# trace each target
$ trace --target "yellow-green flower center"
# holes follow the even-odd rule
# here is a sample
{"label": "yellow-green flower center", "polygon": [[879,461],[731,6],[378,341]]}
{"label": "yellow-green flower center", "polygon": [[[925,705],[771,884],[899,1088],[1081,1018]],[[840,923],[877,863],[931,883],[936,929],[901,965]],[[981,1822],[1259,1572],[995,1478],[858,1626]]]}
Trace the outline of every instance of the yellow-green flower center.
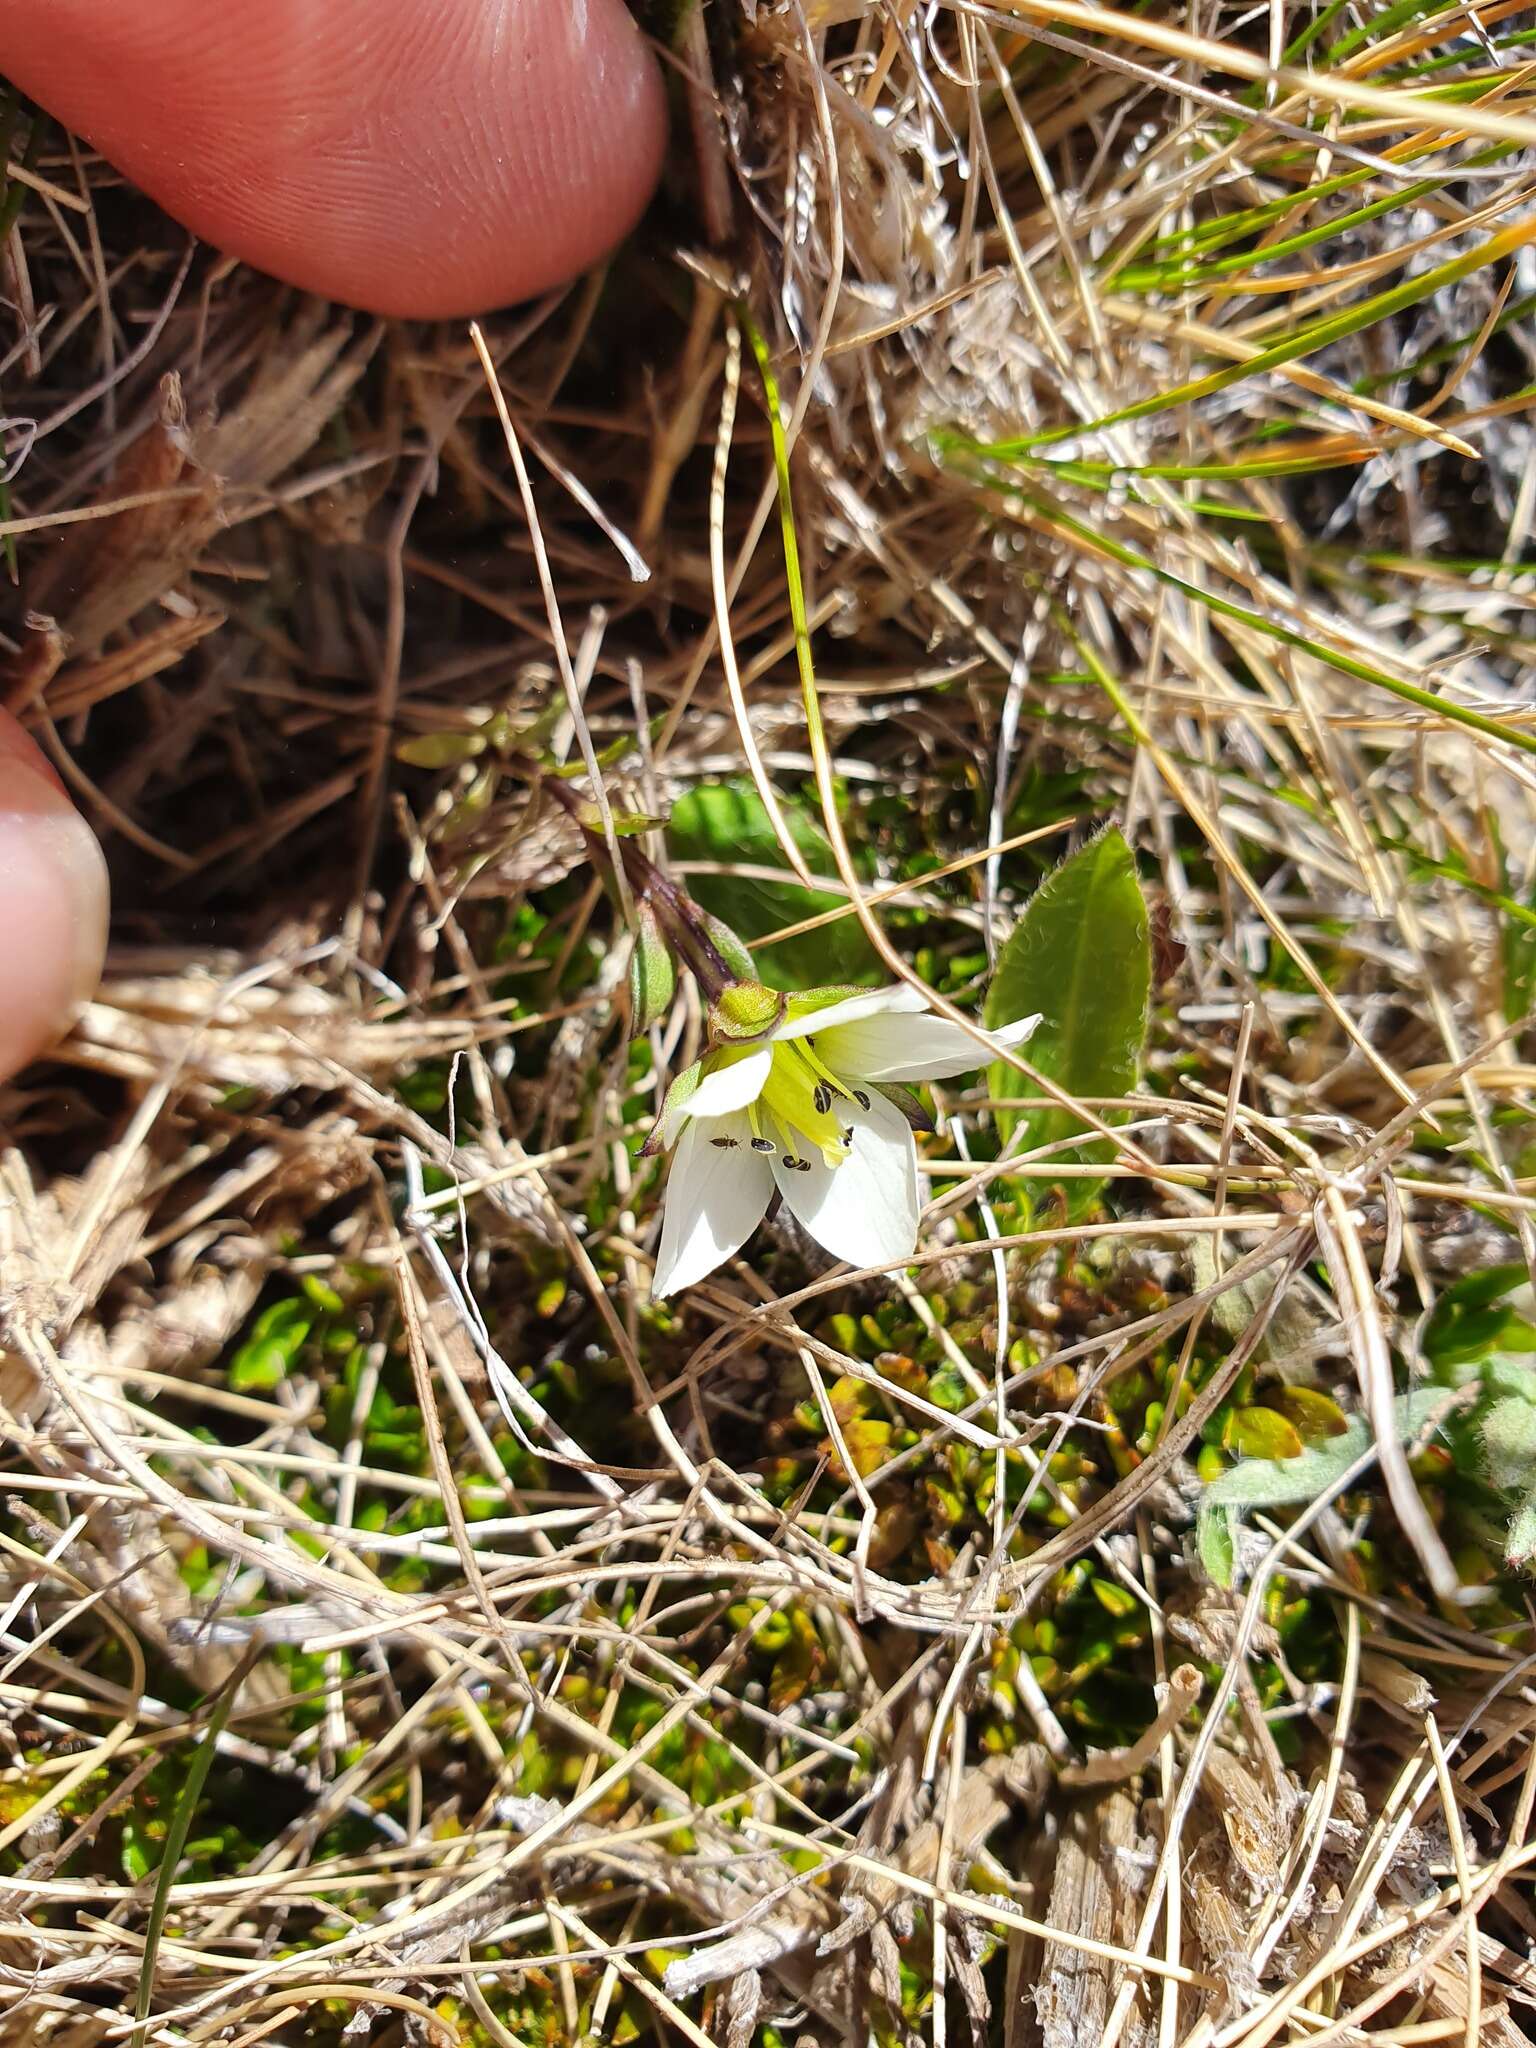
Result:
{"label": "yellow-green flower center", "polygon": [[787,1151],[786,1164],[793,1164],[801,1150],[818,1150],[828,1167],[835,1167],[847,1159],[850,1133],[847,1112],[851,1100],[867,1104],[867,1096],[842,1081],[827,1068],[808,1039],[799,1039],[773,1044],[771,1068],[760,1099],[761,1106],[800,1149]]}

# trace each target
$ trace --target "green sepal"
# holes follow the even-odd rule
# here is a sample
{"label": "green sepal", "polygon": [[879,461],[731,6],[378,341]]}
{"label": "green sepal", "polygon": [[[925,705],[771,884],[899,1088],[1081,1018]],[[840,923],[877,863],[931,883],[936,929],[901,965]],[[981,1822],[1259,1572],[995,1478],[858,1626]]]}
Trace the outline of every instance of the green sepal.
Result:
{"label": "green sepal", "polygon": [[894,1106],[903,1116],[914,1132],[927,1134],[936,1131],[936,1121],[917,1095],[911,1090],[898,1084],[888,1083],[866,1083]]}
{"label": "green sepal", "polygon": [[754,980],[742,979],[727,986],[717,997],[710,1011],[709,1024],[711,1041],[718,1043],[747,1044],[767,1038],[784,1019],[785,997]]}
{"label": "green sepal", "polygon": [[655,1122],[640,1149],[640,1156],[646,1158],[655,1156],[670,1146],[678,1115],[700,1086],[703,1076],[703,1062],[699,1061],[679,1073],[670,1084]]}
{"label": "green sepal", "polygon": [[700,910],[694,905],[694,912],[704,934],[734,976],[741,982],[756,983],[757,971],[751,953],[730,927],[720,919]]}

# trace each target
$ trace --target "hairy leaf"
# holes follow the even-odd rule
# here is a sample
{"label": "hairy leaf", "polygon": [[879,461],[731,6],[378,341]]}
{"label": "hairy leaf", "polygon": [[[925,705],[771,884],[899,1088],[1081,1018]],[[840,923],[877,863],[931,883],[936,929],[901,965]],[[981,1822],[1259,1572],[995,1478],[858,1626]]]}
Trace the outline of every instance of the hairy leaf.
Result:
{"label": "hairy leaf", "polygon": [[[1300,1454],[1283,1460],[1247,1459],[1209,1484],[1200,1497],[1202,1506],[1248,1509],[1297,1505],[1309,1502],[1333,1486],[1369,1450],[1372,1440],[1369,1422],[1359,1415],[1349,1418],[1344,1431],[1324,1443],[1305,1447]],[[1401,1397],[1394,1402],[1394,1425],[1399,1441],[1412,1441],[1447,1404],[1446,1390],[1434,1387]]]}
{"label": "hairy leaf", "polygon": [[1501,1491],[1536,1495],[1536,1406],[1518,1394],[1495,1401],[1482,1419],[1480,1432],[1487,1474],[1491,1483]]}

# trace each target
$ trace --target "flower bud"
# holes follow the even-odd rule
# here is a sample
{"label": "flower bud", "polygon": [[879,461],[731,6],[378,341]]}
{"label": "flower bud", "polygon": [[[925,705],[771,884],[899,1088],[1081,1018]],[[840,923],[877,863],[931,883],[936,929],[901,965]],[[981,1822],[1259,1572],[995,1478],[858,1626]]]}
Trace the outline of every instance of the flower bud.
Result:
{"label": "flower bud", "polygon": [[665,1015],[672,1001],[676,987],[676,969],[655,912],[648,900],[642,899],[637,906],[636,926],[629,968],[629,997],[632,1035],[640,1036]]}
{"label": "flower bud", "polygon": [[718,995],[710,1012],[710,1035],[713,1040],[734,1043],[745,1043],[764,1038],[782,1018],[785,998],[755,980],[744,979],[730,984]]}

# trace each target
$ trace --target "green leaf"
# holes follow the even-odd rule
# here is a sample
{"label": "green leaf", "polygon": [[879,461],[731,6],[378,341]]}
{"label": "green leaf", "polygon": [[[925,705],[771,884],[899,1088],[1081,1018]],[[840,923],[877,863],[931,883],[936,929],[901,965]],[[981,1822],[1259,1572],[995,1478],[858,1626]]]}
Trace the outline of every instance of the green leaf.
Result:
{"label": "green leaf", "polygon": [[256,1317],[249,1337],[235,1352],[228,1371],[228,1386],[236,1392],[258,1392],[271,1390],[282,1382],[312,1331],[316,1313],[304,1299],[291,1297],[271,1305]]}
{"label": "green leaf", "polygon": [[457,765],[476,758],[486,750],[487,740],[482,732],[438,732],[413,736],[398,743],[395,748],[395,758],[405,764],[430,769],[439,769]]}
{"label": "green leaf", "polygon": [[1481,1375],[1485,1393],[1495,1398],[1516,1398],[1525,1403],[1536,1407],[1536,1363],[1529,1353],[1512,1353],[1500,1352],[1492,1355],[1484,1364]]}
{"label": "green leaf", "polygon": [[250,1393],[269,1391],[281,1384],[287,1376],[290,1360],[281,1346],[271,1341],[248,1343],[240,1347],[231,1362],[227,1383],[232,1391]]}
{"label": "green leaf", "polygon": [[1522,1504],[1511,1523],[1505,1543],[1506,1562],[1513,1567],[1529,1567],[1536,1557],[1536,1493],[1532,1493]]}
{"label": "green leaf", "polygon": [[[1134,1086],[1146,1037],[1151,968],[1148,919],[1131,849],[1118,829],[1110,827],[1053,872],[1034,895],[1002,953],[986,1000],[985,1021],[992,1030],[1038,1010],[1042,1018],[1024,1053],[1030,1063],[1074,1096],[1119,1096]],[[1018,1150],[1025,1154],[1088,1128],[1068,1111],[1053,1107],[1025,1112]],[[999,1098],[1032,1091],[1016,1069],[1000,1061],[989,1070],[990,1091]],[[1103,1183],[1076,1179],[1066,1184],[1068,1215],[1080,1215],[1095,1201]],[[1108,1142],[1099,1140],[1063,1156],[1082,1162],[1108,1157]],[[1017,1113],[1002,1111],[998,1125],[1006,1139],[1020,1126]],[[1109,1114],[1105,1122],[1124,1121],[1122,1114]]]}
{"label": "green leaf", "polygon": [[1325,1441],[1344,1434],[1348,1427],[1348,1418],[1335,1401],[1325,1393],[1312,1388],[1283,1386],[1265,1391],[1263,1403],[1284,1417],[1305,1444]]}
{"label": "green leaf", "polygon": [[[1369,1450],[1372,1440],[1369,1423],[1363,1416],[1350,1417],[1343,1432],[1322,1445],[1305,1447],[1300,1454],[1283,1460],[1247,1459],[1207,1486],[1201,1497],[1201,1506],[1247,1509],[1297,1505],[1309,1502],[1334,1485]],[[1447,1404],[1446,1390],[1430,1387],[1394,1401],[1394,1428],[1400,1441],[1411,1441]]]}
{"label": "green leaf", "polygon": [[1202,1505],[1248,1509],[1303,1504],[1329,1488],[1369,1448],[1369,1427],[1357,1419],[1346,1433],[1325,1446],[1304,1449],[1299,1456],[1278,1462],[1265,1459],[1245,1460],[1211,1483],[1202,1498]]}
{"label": "green leaf", "polygon": [[1490,1483],[1502,1492],[1531,1493],[1536,1486],[1536,1405],[1517,1394],[1495,1401],[1481,1420],[1481,1437],[1486,1470]]}
{"label": "green leaf", "polygon": [[1224,1447],[1241,1457],[1290,1461],[1302,1455],[1305,1447],[1301,1435],[1285,1417],[1272,1408],[1255,1406],[1234,1409],[1224,1435]]}
{"label": "green leaf", "polygon": [[1236,1518],[1231,1509],[1210,1502],[1208,1490],[1197,1509],[1196,1546],[1200,1561],[1211,1580],[1219,1587],[1226,1588],[1231,1585],[1236,1561],[1235,1538]]}
{"label": "green leaf", "polygon": [[[765,867],[787,872],[785,856],[763,804],[750,782],[742,780],[696,786],[675,803],[668,828],[668,843],[675,858],[719,862],[728,868]],[[791,880],[779,882],[731,872],[687,876],[689,890],[700,905],[749,942],[809,918],[847,907],[842,895],[807,888]],[[879,964],[857,920],[851,915],[816,930],[762,949],[754,955],[754,972],[771,987],[788,989],[832,982],[868,985],[879,978]],[[811,872],[831,873],[834,864],[830,846],[807,806],[792,799],[781,799],[781,809],[800,853]]]}
{"label": "green leaf", "polygon": [[153,1859],[147,1847],[142,1829],[134,1820],[124,1821],[121,1832],[120,1845],[121,1867],[129,1882],[136,1884],[142,1881],[153,1866]]}
{"label": "green leaf", "polygon": [[1526,1280],[1527,1272],[1523,1262],[1513,1261],[1480,1268],[1461,1277],[1442,1290],[1430,1326],[1430,1334],[1440,1331],[1449,1315],[1487,1307],[1504,1299]]}
{"label": "green leaf", "polygon": [[1506,1300],[1528,1279],[1524,1265],[1510,1262],[1468,1274],[1441,1293],[1424,1335],[1424,1352],[1442,1379],[1455,1384],[1477,1375],[1499,1357],[1528,1354],[1536,1349],[1536,1328]]}
{"label": "green leaf", "polygon": [[1106,1612],[1116,1619],[1126,1619],[1136,1612],[1140,1604],[1135,1596],[1122,1586],[1096,1577],[1090,1581],[1092,1592]]}

